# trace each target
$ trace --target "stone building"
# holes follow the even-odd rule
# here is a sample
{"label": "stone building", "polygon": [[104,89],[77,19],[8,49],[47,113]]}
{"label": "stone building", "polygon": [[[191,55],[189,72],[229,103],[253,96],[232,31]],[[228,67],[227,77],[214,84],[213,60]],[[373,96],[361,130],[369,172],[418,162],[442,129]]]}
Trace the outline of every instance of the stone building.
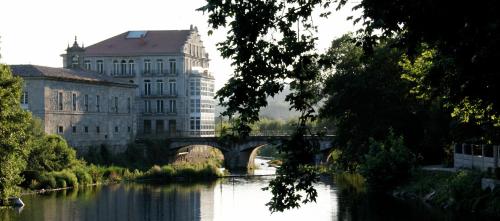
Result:
{"label": "stone building", "polygon": [[29,65],[10,65],[13,74],[22,77],[25,83],[21,103],[22,107],[31,111],[33,115],[42,120],[45,132],[52,134],[60,134],[67,140],[70,145],[78,149],[105,144],[117,151],[124,147],[135,138],[137,122],[134,106],[135,95],[137,86],[128,82],[121,82],[111,77],[85,71]]}
{"label": "stone building", "polygon": [[137,114],[137,130],[139,136],[169,137],[174,136],[213,136],[215,127],[214,122],[215,103],[214,98],[214,78],[208,71],[209,59],[199,35],[196,27],[192,27],[188,30],[136,31],[125,32],[87,47],[79,46],[76,40],[72,46],[66,49],[66,53],[62,55],[64,67],[70,69],[80,69],[97,73],[96,75],[120,79],[138,85],[135,91],[135,110]]}

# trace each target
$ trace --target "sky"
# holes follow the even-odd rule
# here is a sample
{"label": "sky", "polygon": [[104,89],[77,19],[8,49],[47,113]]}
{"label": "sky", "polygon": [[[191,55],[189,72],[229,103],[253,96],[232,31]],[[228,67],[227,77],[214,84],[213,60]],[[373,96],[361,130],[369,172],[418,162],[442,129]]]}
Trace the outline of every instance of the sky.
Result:
{"label": "sky", "polygon": [[[207,36],[209,28],[207,21],[208,16],[195,10],[204,5],[205,0],[89,0],[82,1],[69,0],[2,0],[2,12],[0,16],[0,62],[8,64],[30,64],[54,67],[62,67],[62,59],[60,55],[64,53],[67,45],[73,43],[75,36],[78,38],[78,42],[88,46],[130,30],[170,30],[189,29],[190,25],[197,26],[207,51],[211,59],[210,68],[216,79],[215,86],[218,90],[229,79],[233,71],[231,61],[222,59],[216,48],[216,43],[225,39],[226,32],[222,30],[215,30],[213,35]],[[351,21],[346,21],[347,16],[352,14],[349,6],[335,13],[327,19],[315,18],[315,23],[319,26],[317,50],[322,51],[329,47],[331,41],[345,33],[356,30]]]}

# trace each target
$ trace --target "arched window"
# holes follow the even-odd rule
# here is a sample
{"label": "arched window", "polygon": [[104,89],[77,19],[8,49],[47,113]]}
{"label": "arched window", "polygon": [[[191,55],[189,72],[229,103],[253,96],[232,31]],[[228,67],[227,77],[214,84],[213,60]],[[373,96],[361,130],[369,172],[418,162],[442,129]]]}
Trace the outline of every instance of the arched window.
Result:
{"label": "arched window", "polygon": [[121,75],[125,75],[127,72],[127,62],[124,60],[122,60],[121,63]]}
{"label": "arched window", "polygon": [[134,74],[135,69],[134,67],[135,65],[133,60],[129,60],[128,64],[129,68],[128,66],[129,69],[128,74],[130,75],[134,75],[135,73]]}

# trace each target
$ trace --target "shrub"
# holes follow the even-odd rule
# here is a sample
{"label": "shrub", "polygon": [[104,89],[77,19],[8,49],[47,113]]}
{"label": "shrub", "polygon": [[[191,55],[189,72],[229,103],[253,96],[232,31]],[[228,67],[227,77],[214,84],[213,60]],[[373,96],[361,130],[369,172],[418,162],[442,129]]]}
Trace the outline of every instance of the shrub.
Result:
{"label": "shrub", "polygon": [[414,157],[404,145],[402,137],[396,137],[391,129],[387,138],[382,141],[376,141],[370,138],[370,151],[365,157],[365,162],[361,166],[361,174],[366,178],[367,186],[370,191],[387,191],[408,179],[414,166]]}
{"label": "shrub", "polygon": [[37,189],[52,189],[57,188],[57,183],[55,177],[50,173],[44,173],[40,175],[39,180],[39,184],[37,187]]}
{"label": "shrub", "polygon": [[78,187],[78,180],[74,173],[70,172],[72,171],[65,170],[64,171],[56,172],[52,172],[52,173],[56,179],[57,182],[59,179],[65,181],[65,186],[60,186],[58,181],[58,187],[62,188],[69,187]]}
{"label": "shrub", "polygon": [[78,169],[74,171],[74,173],[76,176],[78,180],[78,183],[84,185],[92,184],[93,180],[92,181],[92,176],[86,171],[83,169]]}
{"label": "shrub", "polygon": [[78,164],[75,150],[70,147],[65,140],[60,135],[44,135],[36,144],[28,157],[28,170],[45,171],[49,172],[52,171],[59,171],[70,167]]}

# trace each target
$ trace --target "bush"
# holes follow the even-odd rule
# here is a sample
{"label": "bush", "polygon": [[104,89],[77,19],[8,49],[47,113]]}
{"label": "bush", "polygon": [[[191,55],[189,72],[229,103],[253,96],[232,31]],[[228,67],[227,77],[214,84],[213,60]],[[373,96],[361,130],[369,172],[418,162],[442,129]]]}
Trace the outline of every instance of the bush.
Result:
{"label": "bush", "polygon": [[65,186],[63,186],[59,185],[60,183],[58,182],[58,186],[59,188],[72,187],[78,187],[78,180],[76,176],[73,172],[66,170],[58,172],[52,172],[52,173],[56,179],[56,181],[63,180],[65,181]]}
{"label": "bush", "polygon": [[78,183],[84,185],[92,184],[93,180],[92,181],[92,176],[86,171],[83,169],[78,169],[74,171],[74,173],[76,176],[78,180]]}
{"label": "bush", "polygon": [[396,137],[391,129],[388,136],[385,140],[379,142],[372,139],[370,139],[370,151],[365,157],[365,162],[361,166],[361,174],[366,178],[367,186],[370,191],[380,192],[387,191],[407,180],[410,176],[414,166],[414,157],[405,146],[402,137]]}
{"label": "bush", "polygon": [[40,175],[39,180],[39,184],[37,188],[38,189],[52,189],[57,188],[57,183],[55,177],[50,173],[44,173]]}
{"label": "bush", "polygon": [[79,163],[76,157],[76,153],[74,149],[72,149],[62,137],[58,135],[44,135],[36,144],[28,157],[28,170],[44,171],[48,172],[53,171],[58,171],[69,168]]}

